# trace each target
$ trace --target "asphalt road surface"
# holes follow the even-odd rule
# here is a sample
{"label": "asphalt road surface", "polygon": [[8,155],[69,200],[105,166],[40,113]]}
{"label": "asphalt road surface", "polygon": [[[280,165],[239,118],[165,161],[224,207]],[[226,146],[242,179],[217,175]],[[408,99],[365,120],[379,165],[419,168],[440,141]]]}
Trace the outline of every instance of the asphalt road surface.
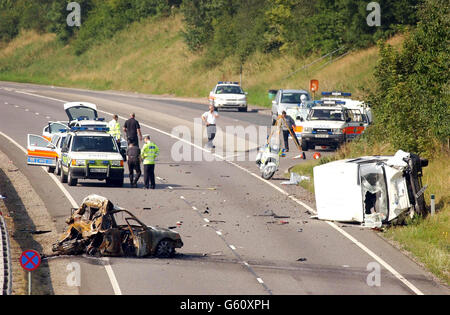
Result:
{"label": "asphalt road surface", "polygon": [[[254,295],[277,294],[448,294],[448,289],[435,282],[427,272],[372,231],[352,225],[318,221],[310,218],[314,213],[314,202],[298,187],[282,186],[283,174],[289,167],[302,161],[291,159],[299,153],[291,142],[292,149],[287,158],[281,161],[280,170],[270,182],[261,179],[254,161],[249,158],[254,149],[247,140],[246,148],[222,153],[208,153],[192,136],[198,126],[194,123],[207,109],[207,105],[129,93],[97,92],[74,89],[0,82],[0,150],[6,153],[29,179],[61,231],[72,206],[71,198],[78,204],[88,195],[93,193],[110,198],[112,202],[131,211],[147,225],[170,227],[182,220],[182,225],[177,228],[185,244],[173,259],[141,259],[119,258],[100,259],[85,257],[74,257],[70,260],[81,263],[81,279],[80,294],[161,294],[226,295],[243,294]],[[101,115],[109,121],[112,113],[119,114],[121,125],[131,112],[135,112],[145,134],[149,134],[162,151],[156,166],[157,190],[151,191],[141,189],[131,189],[127,177],[123,188],[105,187],[104,182],[80,180],[77,188],[64,185],[65,195],[54,179],[41,168],[26,166],[25,154],[10,139],[26,149],[26,134],[40,134],[48,121],[68,120],[62,108],[65,101],[85,101],[97,104]],[[219,126],[268,127],[271,119],[266,113],[255,110],[247,113],[222,111]],[[191,152],[191,157],[202,156],[202,161],[181,161],[173,159],[172,148],[181,140],[172,134],[173,129],[180,126],[192,132],[190,139],[184,137],[184,144]],[[267,209],[286,219],[261,216]],[[308,152],[307,158],[311,159],[313,152]],[[279,224],[282,219],[289,224]],[[222,145],[215,150],[222,151]]]}

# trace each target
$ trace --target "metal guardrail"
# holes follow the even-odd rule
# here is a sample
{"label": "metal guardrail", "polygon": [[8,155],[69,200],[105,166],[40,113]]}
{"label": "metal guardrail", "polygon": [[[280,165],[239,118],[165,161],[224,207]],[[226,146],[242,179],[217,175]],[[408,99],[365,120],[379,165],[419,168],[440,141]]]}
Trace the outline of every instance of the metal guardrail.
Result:
{"label": "metal guardrail", "polygon": [[0,295],[12,295],[12,274],[11,255],[11,251],[10,247],[9,238],[5,222],[3,216],[0,215]]}

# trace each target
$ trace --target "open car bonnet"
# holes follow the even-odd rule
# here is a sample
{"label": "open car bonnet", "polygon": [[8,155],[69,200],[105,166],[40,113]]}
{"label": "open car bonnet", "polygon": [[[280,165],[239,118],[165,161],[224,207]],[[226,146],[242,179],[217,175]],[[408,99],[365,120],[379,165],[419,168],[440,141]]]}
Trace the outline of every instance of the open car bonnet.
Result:
{"label": "open car bonnet", "polygon": [[84,120],[90,120],[95,121],[98,117],[97,111],[97,107],[95,104],[83,102],[71,102],[73,103],[68,103],[64,104],[64,109],[69,119],[69,121]]}

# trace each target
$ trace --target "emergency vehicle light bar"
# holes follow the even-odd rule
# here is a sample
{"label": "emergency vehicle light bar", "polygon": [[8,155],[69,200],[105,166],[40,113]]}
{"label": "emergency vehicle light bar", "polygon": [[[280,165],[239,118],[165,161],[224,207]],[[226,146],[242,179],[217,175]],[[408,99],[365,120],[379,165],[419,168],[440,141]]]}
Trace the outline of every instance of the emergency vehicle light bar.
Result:
{"label": "emergency vehicle light bar", "polygon": [[109,128],[97,127],[92,128],[84,127],[73,127],[72,126],[71,131],[75,132],[80,131],[94,131],[105,132],[109,132],[110,130]]}
{"label": "emergency vehicle light bar", "polygon": [[224,82],[221,81],[217,83],[220,84],[234,84],[238,85],[240,83],[238,82],[232,82],[228,81]]}
{"label": "emergency vehicle light bar", "polygon": [[323,100],[323,104],[328,105],[345,105],[346,103],[345,101],[329,100],[325,100],[324,102]]}
{"label": "emergency vehicle light bar", "polygon": [[332,92],[322,92],[322,95],[325,96],[338,96],[351,97],[352,95],[351,93],[343,92],[334,91]]}
{"label": "emergency vehicle light bar", "polygon": [[98,118],[94,119],[97,121],[101,121],[101,122],[105,121],[105,118]]}

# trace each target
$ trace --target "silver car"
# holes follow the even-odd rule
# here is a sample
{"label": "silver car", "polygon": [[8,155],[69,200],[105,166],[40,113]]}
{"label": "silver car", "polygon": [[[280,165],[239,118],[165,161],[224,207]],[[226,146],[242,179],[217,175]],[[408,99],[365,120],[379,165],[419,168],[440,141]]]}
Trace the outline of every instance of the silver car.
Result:
{"label": "silver car", "polygon": [[287,111],[290,108],[296,107],[301,103],[301,99],[302,95],[306,95],[307,101],[311,100],[310,94],[305,90],[278,90],[274,100],[272,102],[272,125],[274,125],[277,119],[282,113],[283,111]]}

